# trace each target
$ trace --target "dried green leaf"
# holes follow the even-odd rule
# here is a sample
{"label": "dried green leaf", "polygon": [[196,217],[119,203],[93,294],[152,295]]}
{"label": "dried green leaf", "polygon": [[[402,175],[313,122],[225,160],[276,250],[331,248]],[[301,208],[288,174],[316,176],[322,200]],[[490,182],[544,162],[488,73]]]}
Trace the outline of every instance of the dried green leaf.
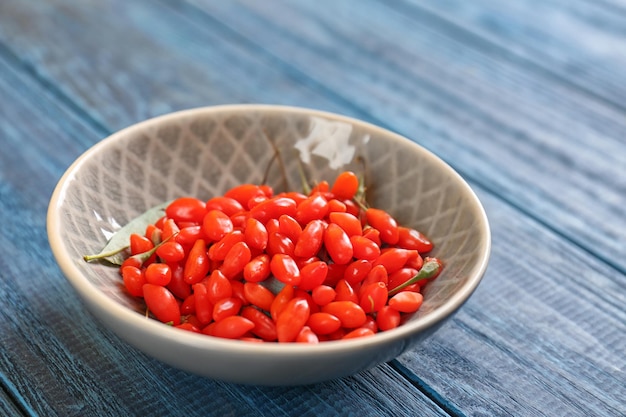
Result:
{"label": "dried green leaf", "polygon": [[148,210],[128,223],[114,234],[103,248],[98,254],[90,255],[86,255],[82,258],[88,262],[99,260],[103,260],[115,265],[121,265],[126,258],[128,254],[126,253],[129,246],[130,234],[137,233],[143,234],[149,224],[155,223],[158,219],[164,215],[165,208],[171,203],[167,202],[154,207]]}

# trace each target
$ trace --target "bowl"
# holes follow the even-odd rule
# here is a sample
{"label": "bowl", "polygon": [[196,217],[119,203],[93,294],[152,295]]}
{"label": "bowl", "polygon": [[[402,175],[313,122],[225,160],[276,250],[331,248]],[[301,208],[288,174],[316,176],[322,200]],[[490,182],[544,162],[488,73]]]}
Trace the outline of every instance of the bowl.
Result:
{"label": "bowl", "polygon": [[[49,204],[47,226],[50,245],[60,267],[88,310],[103,324],[132,346],[172,366],[213,379],[237,383],[267,385],[293,385],[314,383],[357,373],[392,359],[421,343],[456,312],[476,289],[486,269],[490,251],[490,234],[487,217],[476,195],[458,173],[434,154],[405,137],[368,123],[339,115],[309,109],[268,105],[227,105],[186,110],[154,118],[126,128],[97,143],[74,162],[60,179]],[[341,170],[365,171],[370,205],[389,211],[401,225],[414,227],[428,236],[436,245],[431,255],[442,259],[445,265],[441,275],[426,286],[422,308],[397,328],[359,339],[325,342],[314,345],[291,343],[258,343],[217,338],[178,329],[145,317],[145,306],[125,291],[117,269],[100,263],[86,263],[82,255],[99,252],[115,231],[150,208],[180,196],[194,196],[205,200],[241,183],[259,183],[264,179],[278,191],[285,188],[298,189],[303,168],[311,179],[332,181]],[[270,163],[277,150],[282,163]]]}

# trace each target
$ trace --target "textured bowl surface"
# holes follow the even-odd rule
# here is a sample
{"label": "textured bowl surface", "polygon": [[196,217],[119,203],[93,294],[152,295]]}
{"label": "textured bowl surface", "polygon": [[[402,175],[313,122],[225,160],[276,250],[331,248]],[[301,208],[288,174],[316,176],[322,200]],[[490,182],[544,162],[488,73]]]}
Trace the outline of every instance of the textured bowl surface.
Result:
{"label": "textured bowl surface", "polygon": [[[464,303],[480,282],[489,258],[490,236],[487,219],[479,200],[461,177],[436,156],[407,139],[367,123],[333,114],[298,108],[263,105],[234,105],[194,109],[159,117],[127,128],[98,143],[79,158],[62,177],[52,197],[48,213],[48,235],[53,252],[62,270],[90,311],[123,339],[146,353],[174,366],[212,378],[241,383],[279,385],[312,383],[355,373],[396,357],[432,333]],[[179,330],[144,317],[144,306],[125,292],[116,268],[83,261],[81,256],[98,252],[116,230],[151,207],[180,196],[194,196],[205,200],[241,183],[260,183],[268,171],[268,182],[276,190],[299,189],[299,164],[305,167],[308,178],[332,181],[341,170],[365,171],[370,205],[392,212],[400,224],[415,227],[436,243],[432,254],[445,262],[444,272],[426,288],[424,305],[409,321],[396,329],[367,338],[314,345],[254,343],[218,339]],[[281,162],[270,162],[279,149]]]}

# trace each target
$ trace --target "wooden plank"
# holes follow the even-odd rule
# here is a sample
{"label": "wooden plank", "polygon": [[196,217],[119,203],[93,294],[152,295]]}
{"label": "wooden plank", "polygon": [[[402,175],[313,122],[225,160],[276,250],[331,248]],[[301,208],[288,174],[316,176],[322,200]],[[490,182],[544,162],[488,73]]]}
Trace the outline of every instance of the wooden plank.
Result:
{"label": "wooden plank", "polygon": [[[610,414],[620,410],[623,388],[614,384],[623,379],[623,359],[619,355],[625,348],[619,337],[624,334],[623,313],[618,307],[623,304],[623,275],[594,260],[588,253],[582,252],[528,219],[521,213],[483,191],[480,196],[487,203],[494,230],[494,259],[485,283],[452,323],[437,334],[432,344],[425,345],[418,355],[408,354],[400,361],[412,372],[426,381],[459,409],[470,414],[481,410],[535,413],[539,410],[556,410],[571,411],[573,415],[582,415],[582,411],[606,411]],[[303,39],[295,37],[300,47],[290,46],[284,31],[279,31],[270,39],[272,16],[266,20],[238,21],[258,30],[255,38],[249,31],[247,36],[271,49],[272,53],[291,53],[289,61],[283,56],[279,60],[294,65],[298,74],[308,75],[294,84],[312,82],[337,89],[339,96],[332,98],[338,107],[346,106],[340,97],[348,97],[358,104],[352,111],[363,111],[401,130],[407,131],[423,128],[427,142],[431,148],[440,149],[461,168],[477,177],[483,172],[502,189],[511,193],[519,189],[538,194],[533,184],[536,180],[522,176],[534,165],[524,159],[535,155],[538,162],[544,164],[540,172],[549,174],[558,147],[545,145],[533,133],[529,137],[536,142],[531,155],[514,156],[526,148],[516,144],[516,139],[530,140],[508,126],[516,123],[515,112],[523,110],[521,105],[505,112],[504,101],[495,101],[498,94],[509,90],[490,90],[482,81],[470,83],[483,98],[488,110],[476,111],[468,98],[474,90],[467,86],[462,90],[463,105],[455,103],[459,96],[445,88],[443,81],[455,80],[443,64],[447,59],[452,66],[455,61],[445,56],[428,63],[419,62],[421,78],[408,76],[420,89],[410,88],[410,83],[404,80],[409,71],[395,69],[389,57],[383,54],[379,63],[367,60],[355,45],[348,49],[349,57],[343,57],[333,42],[337,40],[316,26],[324,22],[330,27],[333,20],[326,16],[316,23],[312,34]],[[572,98],[566,94],[560,101],[542,100],[539,86],[548,88],[550,98],[561,97],[552,90],[555,86],[530,84],[526,103],[534,103],[537,108],[531,116],[522,116],[525,123],[535,120],[530,128],[520,127],[522,133],[540,131],[554,134],[557,125],[565,121],[590,132],[609,146],[606,156],[619,159],[619,144],[614,144],[609,135],[598,135],[596,129],[607,119],[616,133],[621,129],[617,116],[604,106],[594,104],[587,119],[590,125],[575,117]],[[98,92],[76,89],[78,83],[53,65],[60,54],[72,55],[51,46],[39,50],[23,38],[11,41],[11,49],[22,51],[26,61],[35,64],[44,76],[55,80],[92,114],[114,126],[122,120],[147,114],[159,106],[153,105],[134,112],[130,117],[123,111],[138,108],[138,103],[124,103],[117,108],[111,105],[111,100]],[[371,39],[381,27],[374,20],[365,20],[360,27],[363,39]],[[388,40],[372,46],[392,55],[409,49],[404,43],[398,47]],[[540,109],[552,115],[559,113],[546,107],[550,103],[556,103],[568,115],[558,123],[540,114]],[[273,57],[263,54],[240,62],[266,63],[258,71],[265,74]],[[559,215],[572,208],[572,204],[561,206],[555,203],[552,210],[535,216],[552,221],[548,214]],[[88,60],[93,56],[79,39],[73,42],[65,37],[59,45],[79,44],[78,52],[87,54],[81,59]],[[205,28],[192,31],[181,37],[187,41],[203,39],[203,32],[216,29]],[[350,63],[363,65],[364,71],[343,76],[337,68],[348,68]],[[23,19],[36,28],[43,24],[37,13],[24,13]],[[301,96],[315,103],[321,103],[322,99],[311,90]],[[133,99],[148,99],[148,93],[162,91],[154,85]],[[19,204],[12,202],[2,209],[18,208],[28,214],[26,203]],[[576,380],[579,367],[593,372],[581,381]],[[274,92],[264,92],[259,88],[248,97],[270,97]],[[154,33],[149,39],[160,45],[167,37]],[[307,45],[305,39],[319,39],[325,48]],[[91,18],[79,15],[77,25],[87,27]],[[437,69],[442,75],[442,81],[431,88]],[[89,103],[95,95],[104,107],[100,109]],[[231,41],[239,44],[241,50],[253,54],[245,42]],[[489,144],[495,153],[490,156],[479,147]],[[400,21],[397,32],[407,30],[405,19]],[[164,86],[163,100],[175,91]],[[505,121],[493,120],[487,117],[492,111]],[[521,87],[533,81],[530,77],[516,83]],[[217,395],[229,395],[229,388],[218,389]],[[9,33],[3,21],[0,31],[5,36]],[[382,110],[378,104],[384,100],[390,106]],[[131,66],[121,58],[122,67],[127,71]],[[513,66],[506,74],[520,75]],[[572,137],[574,150],[583,150]],[[410,39],[415,41],[418,30],[414,28]],[[290,68],[284,66],[280,71],[294,74]],[[225,99],[228,89],[215,96]],[[597,178],[588,188],[594,185],[604,187]],[[489,164],[487,168],[481,167],[481,157]],[[307,62],[316,62],[316,68],[306,67]],[[200,56],[199,62],[209,62],[207,56]],[[142,366],[136,362],[131,362],[133,370]],[[282,399],[293,399],[292,395],[283,393]],[[558,185],[567,185],[568,181],[560,178]],[[29,40],[34,44],[42,42],[35,37]],[[162,53],[172,46],[153,50]],[[426,88],[425,97],[415,94]],[[85,83],[89,75],[79,73]],[[65,359],[65,355],[56,354],[55,359]],[[588,106],[588,100],[581,100],[581,106]],[[498,179],[494,173],[504,175],[504,180]],[[139,361],[145,366],[153,366],[150,362]],[[134,38],[127,32],[127,43]],[[98,375],[99,368],[87,375]],[[599,391],[606,381],[606,392]],[[337,65],[333,60],[348,60]],[[126,375],[119,367],[114,372]],[[141,71],[132,78],[140,80]],[[493,134],[494,130],[500,133],[502,128],[503,136]],[[460,139],[455,133],[467,133]],[[19,264],[33,263],[32,258]],[[239,18],[246,16],[239,8]],[[431,31],[430,40],[438,38]],[[95,9],[98,16],[107,14]],[[274,391],[266,390],[266,395],[271,396]],[[26,272],[34,273],[33,268],[26,268]],[[443,48],[449,43],[443,42],[438,45]],[[591,173],[598,167],[594,161]],[[581,299],[581,288],[587,298]],[[345,40],[340,45],[353,45]],[[422,103],[411,109],[413,102]],[[506,151],[507,146],[515,146],[511,151]],[[552,168],[557,176],[561,170]],[[146,28],[152,17],[144,22]],[[105,38],[102,42],[112,48]],[[568,165],[561,162],[556,168]],[[43,60],[37,53],[45,53]],[[244,26],[233,26],[242,31]],[[337,19],[346,15],[337,13]],[[519,374],[519,380],[510,376]],[[583,179],[575,175],[576,182]],[[589,403],[582,403],[578,396]],[[268,29],[266,34],[260,27]],[[266,43],[268,39],[277,43]],[[531,203],[540,201],[536,197]],[[453,55],[453,49],[446,54]],[[607,174],[597,177],[603,179]]]}
{"label": "wooden plank", "polygon": [[[306,103],[315,93],[309,87],[277,70],[265,57],[250,53],[246,45],[209,26],[202,27],[172,9],[156,5],[150,7],[134,2],[115,1],[111,2],[61,0],[49,2],[32,0],[27,2],[3,2],[0,6],[0,39],[44,83],[54,86],[97,123],[114,131],[141,120],[172,111],[199,106],[264,101],[274,104]],[[314,103],[320,108],[337,111],[340,107],[332,101],[318,95]]]}
{"label": "wooden plank", "polygon": [[479,189],[479,196],[484,203],[493,226],[493,251],[488,273],[476,292],[456,316],[427,342],[414,351],[401,357],[399,361],[434,390],[452,401],[466,415],[556,415],[583,416],[598,415],[617,416],[626,414],[626,358],[623,353],[626,349],[626,282],[624,275],[610,268],[543,227]]}
{"label": "wooden plank", "polygon": [[[9,396],[5,391],[0,389],[0,411],[1,415],[8,417],[14,417],[27,415],[25,414],[14,401],[14,399]],[[4,381],[0,382],[0,387],[4,388]]]}
{"label": "wooden plank", "polygon": [[3,255],[0,259],[0,375],[1,386],[22,402],[23,408],[33,415],[214,415],[233,416],[331,414],[345,409],[363,415],[370,412],[386,415],[412,416],[417,415],[440,416],[447,414],[386,364],[354,377],[307,387],[279,388],[247,387],[212,381],[177,370],[149,358],[127,345],[101,326],[87,313],[72,289],[62,276],[50,252],[45,232],[45,216],[48,199],[57,180],[74,158],[88,146],[99,139],[98,133],[66,109],[66,105],[31,78],[0,57],[0,124],[3,128],[0,145],[11,152],[0,152],[0,246]]}
{"label": "wooden plank", "polygon": [[397,3],[410,7],[424,8],[483,38],[513,53],[530,64],[554,75],[623,110],[624,106],[622,98],[626,90],[622,80],[626,62],[626,48],[623,42],[623,28],[626,23],[626,13],[615,4],[584,0],[519,1],[509,5],[493,0],[466,2],[454,0],[436,1],[430,0],[418,2],[411,0],[402,0]]}
{"label": "wooden plank", "polygon": [[[575,415],[585,415],[585,411],[591,411],[591,414],[597,414],[593,411],[599,411],[601,415],[603,411],[612,414],[614,413],[619,414],[623,409],[623,404],[619,401],[620,396],[623,392],[621,389],[620,382],[624,376],[622,362],[618,359],[616,364],[610,363],[619,353],[624,347],[623,343],[619,343],[615,344],[615,340],[624,335],[624,327],[619,325],[620,321],[615,322],[611,321],[612,324],[616,324],[617,328],[610,325],[606,327],[602,326],[597,327],[599,323],[606,319],[614,318],[615,313],[619,319],[624,317],[620,313],[620,307],[623,303],[623,299],[619,297],[608,302],[609,307],[608,312],[596,311],[597,305],[605,305],[602,303],[607,303],[606,294],[601,294],[598,298],[591,301],[585,306],[584,313],[590,316],[587,320],[586,326],[592,329],[597,328],[603,328],[602,332],[597,340],[601,341],[606,339],[604,332],[611,328],[617,336],[610,338],[605,347],[602,342],[595,344],[592,342],[587,342],[586,346],[590,345],[603,356],[609,359],[604,364],[604,370],[600,371],[601,374],[607,373],[608,384],[607,387],[608,394],[604,397],[601,392],[597,392],[585,393],[584,397],[588,399],[587,405],[580,407],[576,397],[581,393],[577,390],[569,391],[569,384],[578,384],[578,389],[584,391],[587,389],[582,383],[577,381],[577,363],[567,370],[568,376],[564,381],[559,380],[562,374],[561,363],[553,364],[548,368],[549,370],[539,374],[545,379],[537,385],[528,390],[529,394],[521,393],[514,387],[510,387],[510,391],[505,391],[501,397],[490,397],[499,385],[495,383],[492,385],[485,384],[485,388],[481,393],[488,393],[489,399],[484,398],[479,404],[472,404],[472,393],[474,393],[471,389],[473,382],[468,382],[467,386],[459,383],[458,376],[455,374],[456,368],[451,367],[447,375],[448,379],[441,379],[444,381],[450,381],[449,385],[438,385],[434,380],[440,381],[441,376],[436,376],[434,373],[432,374],[433,380],[428,380],[429,383],[436,388],[438,392],[448,393],[450,389],[454,388],[456,393],[470,392],[470,394],[462,396],[457,406],[468,413],[477,412],[481,411],[479,407],[485,407],[490,411],[497,414],[503,410],[514,413],[521,410],[521,414],[532,413],[538,409],[547,412],[549,408],[544,408],[546,404],[554,405],[559,403],[560,399],[565,399],[565,403],[556,409],[567,413],[571,412]],[[578,155],[585,151],[585,146],[589,145],[583,141],[576,143],[576,138],[572,139],[574,150],[569,156],[569,158],[552,155],[557,149],[558,141],[558,137],[551,136],[564,131],[560,124],[563,120],[551,122],[551,119],[554,115],[550,110],[539,106],[538,103],[548,102],[537,92],[541,92],[541,89],[535,80],[535,87],[530,90],[534,95],[527,97],[522,96],[525,101],[512,110],[508,107],[504,106],[504,101],[499,101],[495,100],[495,94],[502,94],[507,90],[495,91],[488,96],[489,100],[485,99],[486,103],[490,106],[489,111],[478,113],[483,119],[488,117],[489,113],[498,111],[498,108],[508,109],[511,113],[499,116],[507,123],[513,123],[514,130],[506,124],[499,120],[489,120],[489,124],[491,128],[484,127],[476,132],[474,127],[482,121],[473,121],[474,125],[470,125],[472,129],[470,131],[472,138],[478,142],[477,147],[482,146],[483,148],[493,150],[493,146],[490,147],[486,146],[486,142],[478,137],[477,133],[487,133],[491,132],[487,138],[492,141],[499,139],[494,136],[493,130],[496,130],[498,134],[503,133],[509,137],[499,140],[504,144],[513,145],[513,149],[507,153],[511,155],[506,155],[508,158],[502,161],[502,167],[501,171],[506,175],[506,171],[505,167],[509,167],[517,168],[518,173],[527,172],[536,172],[532,165],[541,164],[545,164],[544,169],[548,172],[557,174],[563,169],[570,177],[562,179],[564,184],[569,184],[571,180],[571,174],[570,170],[565,169],[573,161],[582,165],[582,161],[578,161]],[[293,63],[299,55],[310,53],[315,55],[315,60],[309,56],[301,59],[302,64],[314,60],[320,64],[314,69],[325,68],[326,74],[322,71],[316,72],[311,76],[319,79],[332,72],[333,75],[338,75],[340,71],[335,68],[328,69],[333,65],[329,58],[325,60],[325,56],[332,56],[334,61],[336,59],[355,62],[354,52],[348,49],[343,58],[336,50],[340,48],[332,48],[333,44],[326,39],[323,39],[324,34],[328,38],[341,41],[346,39],[338,36],[337,35],[337,28],[342,27],[338,23],[334,25],[328,24],[328,19],[324,20],[318,18],[316,22],[317,26],[313,28],[305,40],[297,38],[298,33],[295,29],[290,27],[288,22],[301,22],[303,17],[298,15],[291,16],[277,23],[274,22],[271,17],[273,10],[268,10],[258,7],[257,13],[261,14],[265,20],[260,20],[251,26],[258,28],[261,27],[271,27],[272,24],[278,24],[283,25],[270,37],[267,35],[259,40],[259,44],[274,46],[271,50],[274,54],[277,51],[283,51],[284,54],[293,57],[290,62]],[[592,102],[590,106],[594,110],[591,115],[587,115],[587,117],[582,120],[583,113],[575,111],[576,103],[580,101],[580,105],[584,107],[587,101],[580,100],[574,100],[572,96],[580,98],[581,95],[577,96],[577,91],[560,90],[552,86],[558,94],[552,92],[552,97],[547,97],[553,99],[558,98],[558,103],[574,114],[568,115],[568,126],[572,127],[571,123],[575,124],[577,129],[580,127],[587,131],[589,136],[598,137],[598,131],[590,130],[588,122],[592,122],[590,125],[596,129],[600,124],[597,120],[601,120],[609,114],[609,119],[612,120],[612,125],[616,132],[624,127],[620,125],[618,114],[612,112],[612,110]],[[521,351],[519,347],[516,349],[506,346],[514,352],[510,354],[508,365],[511,367],[507,369],[507,365],[502,365],[498,364],[499,368],[493,372],[496,375],[492,378],[499,380],[498,382],[506,382],[510,384],[510,372],[517,373],[524,376],[528,375],[532,375],[532,371],[537,371],[541,369],[535,367],[530,371],[526,369],[524,373],[520,373],[519,364],[515,361],[522,358],[532,365],[538,359],[534,357],[536,353],[541,353],[542,349],[550,351],[555,349],[549,343],[545,343],[538,348],[533,346],[534,339],[528,339],[525,344],[520,344]],[[590,255],[584,258],[586,262],[594,262],[594,268],[600,268],[606,272],[607,281],[602,283],[601,288],[608,287],[607,293],[612,295],[615,290],[619,294],[623,289],[623,275],[618,272],[607,267],[601,263],[596,263]],[[563,322],[557,321],[556,327],[567,324],[566,328],[571,329],[572,323],[580,319],[576,316],[571,316],[572,312],[565,308],[571,306],[577,299],[579,293],[578,288],[570,288],[565,291],[571,291],[570,295],[566,296],[560,293],[552,295],[557,299],[563,295],[565,300],[559,307],[566,310],[561,318]],[[531,135],[531,140],[533,139],[538,143],[536,153],[537,154],[525,155],[530,160],[514,160],[508,159],[514,154],[523,150],[522,146],[515,146],[515,138],[528,139],[524,134],[530,131],[539,136],[534,139]],[[458,338],[459,342],[453,346],[457,348],[462,345],[464,346],[469,341],[465,338],[474,339],[472,343],[477,344],[479,340],[485,342],[484,338],[476,330],[466,328],[463,336]],[[506,317],[506,306],[511,305],[522,307],[519,302],[516,302],[515,295],[511,293],[510,297],[506,297],[502,299],[502,304],[493,315],[496,317]],[[538,238],[532,233],[528,232],[526,236],[519,236],[519,232],[515,233],[509,229],[510,236],[509,245],[515,243],[519,240],[523,242],[530,242],[535,241],[542,242],[542,239]],[[358,80],[350,85],[350,81],[347,76],[334,82],[333,86],[339,89],[341,84],[345,85],[341,91],[345,91],[351,89],[365,88],[363,84],[356,84],[359,81],[357,76],[353,77]],[[596,162],[597,166],[594,170],[601,173],[595,176],[594,180],[598,187],[603,187],[603,181],[607,179],[602,177],[601,171],[605,169],[602,165],[601,161],[605,161],[602,147],[598,147],[600,150],[600,154]],[[552,254],[555,252],[543,247],[536,249],[526,256],[524,256],[524,260],[532,264],[533,259],[541,259],[545,258],[544,252]],[[609,148],[614,150],[624,156],[621,146],[621,142],[607,135],[601,138],[603,145],[607,142],[610,143]],[[449,73],[442,64],[437,71],[430,69],[428,71],[429,78],[428,79],[430,85],[436,82],[436,75],[440,77],[447,76]],[[369,29],[368,35],[382,31],[382,23],[377,26],[376,19],[372,19],[362,24],[363,28],[368,27]],[[542,324],[539,328],[541,331],[535,334],[548,340],[553,332],[544,320],[538,322]],[[378,65],[373,60],[365,62],[366,58],[364,53],[364,57],[358,56],[363,62],[359,61],[362,64],[360,68],[374,68],[378,71],[383,71],[380,67],[390,62],[384,62],[384,64]],[[542,384],[550,385],[553,381],[551,379],[559,381],[561,391],[556,393],[550,392],[547,394],[544,393],[545,388]],[[242,13],[239,13],[237,23],[234,19],[228,22],[233,28],[241,30],[248,23],[242,17]],[[535,310],[539,312],[544,311],[551,311],[554,307],[548,301],[542,302],[538,302],[533,306]],[[443,355],[433,355],[438,360],[445,359],[447,364],[453,363],[454,359],[448,355],[454,356],[454,349],[450,349]],[[489,369],[490,362],[480,358],[477,363],[469,364],[474,369]],[[333,18],[338,22],[343,19],[346,19],[348,12],[344,10],[343,14],[338,13],[336,9],[334,9],[328,13],[337,17]],[[476,160],[481,162],[491,159],[482,152],[478,152],[471,156]],[[424,365],[425,358],[419,357],[413,363],[412,368],[420,370]],[[567,257],[555,256],[552,261],[557,265],[565,264],[569,261]],[[575,358],[579,352],[579,346],[574,345],[566,347],[573,350],[567,353],[571,357]],[[469,121],[467,118],[454,127],[460,132],[466,130],[467,124]],[[522,104],[528,104],[531,103],[538,108],[532,113],[527,110],[524,113]],[[394,44],[398,48],[397,44],[390,41],[383,46],[378,46],[382,50],[387,51],[387,48],[393,48]],[[577,272],[584,276],[591,275],[597,276],[593,269]],[[397,28],[397,31],[406,34],[409,29],[407,26],[403,26],[391,25]],[[577,257],[572,259],[578,259],[581,255],[576,249],[570,247],[568,255],[573,256],[574,252]],[[563,207],[556,203],[552,213],[563,213]],[[532,81],[531,76],[535,77],[536,74],[531,74],[522,79],[524,85]],[[512,113],[520,114],[525,117],[521,122],[517,122]],[[493,158],[502,158],[503,154],[502,149],[498,149],[499,152],[494,152]],[[532,280],[540,278],[534,273],[526,271],[528,274],[528,279]],[[229,14],[226,12],[223,14],[216,14],[220,20],[225,21]],[[487,294],[483,300],[486,303],[489,303],[485,300],[499,293],[493,294],[492,292],[485,290]],[[570,274],[558,274],[558,269],[556,279],[564,280]],[[620,212],[615,205],[615,213],[612,215],[615,220],[619,219]],[[462,381],[471,381],[472,377],[471,372],[464,375],[465,379]],[[318,42],[312,46],[307,44],[306,40],[315,39]],[[502,262],[505,267],[504,272],[510,272],[510,266],[506,262]],[[501,285],[505,288],[512,284],[508,279]],[[330,30],[332,36],[324,32],[328,27],[332,27],[334,31]],[[519,216],[519,212],[508,212],[508,216]],[[619,195],[616,191],[612,198],[615,198],[617,202],[620,201]],[[510,396],[516,396],[520,396],[517,400],[520,405],[516,405],[516,399],[510,400]],[[449,95],[442,94],[447,101],[454,101]],[[511,189],[519,190],[518,184],[511,184]],[[559,342],[559,339],[552,342],[558,345],[558,343],[568,343],[565,337],[563,342]],[[590,211],[590,215],[585,217],[591,219],[595,218],[595,214]],[[586,357],[582,360],[593,360],[594,354]],[[296,13],[288,5],[284,5],[289,9],[287,13]],[[471,106],[467,103],[462,109],[466,111],[472,111],[467,109]],[[305,11],[311,15],[315,15],[311,8]],[[525,352],[524,349],[532,349],[540,352]],[[548,113],[545,117],[539,114],[542,110]],[[581,339],[585,340],[585,333],[578,334]],[[492,408],[486,404],[490,404],[494,400],[496,405]],[[585,199],[579,198],[575,198],[571,200],[580,202]],[[524,127],[522,123],[528,124],[529,120],[533,123],[529,126]],[[575,180],[577,183],[579,179],[584,181],[583,174],[580,178],[576,177]],[[259,31],[260,35],[256,35],[256,39],[259,39],[261,35],[266,34]],[[518,88],[521,88],[522,82],[517,80]],[[559,241],[558,237],[553,237],[553,243]],[[550,82],[544,81],[547,87],[550,88]],[[522,323],[526,323],[523,318],[517,317]],[[340,41],[335,43],[342,43],[343,50],[346,50],[345,45]],[[447,340],[447,336],[441,335],[442,340]],[[349,10],[353,15],[358,13],[354,10]],[[541,360],[540,362],[544,367],[546,360]],[[417,31],[409,31],[408,35],[414,34]],[[599,389],[596,385],[592,391],[598,391]],[[532,299],[532,294],[526,294],[526,296]],[[542,270],[543,273],[550,273],[549,268],[547,271]],[[393,77],[387,75],[388,76],[381,79],[388,79]],[[620,172],[614,170],[612,176]],[[542,220],[549,216],[539,216]],[[371,97],[371,94],[365,94],[364,97]],[[503,224],[508,220],[500,219]],[[253,7],[252,3],[248,3],[247,6]],[[489,346],[489,338],[487,340],[486,346]],[[449,146],[459,145],[456,142]],[[357,48],[355,45],[349,44],[353,48]],[[344,61],[338,65],[346,65]],[[405,105],[409,102],[405,97]],[[466,92],[468,97],[471,95],[470,92]],[[585,172],[585,178],[590,172]],[[523,187],[527,192],[529,187]],[[431,369],[441,369],[435,366]],[[590,149],[591,153],[597,149]],[[575,269],[569,273],[576,273]],[[595,186],[589,188],[590,192]],[[500,211],[503,209],[499,208],[495,211]],[[500,404],[501,409],[498,408],[497,404]],[[536,156],[533,161],[531,156]],[[303,52],[303,48],[309,50]],[[520,159],[519,155],[514,159]],[[578,223],[578,219],[572,219]],[[555,187],[554,183],[549,186]],[[359,34],[365,38],[363,33]],[[300,70],[305,71],[302,66]],[[620,166],[618,162],[616,169]],[[513,255],[517,256],[520,254],[516,253]],[[503,334],[509,336],[508,332]],[[529,336],[528,332],[523,334]],[[211,8],[211,13],[215,10]],[[352,17],[358,21],[357,17]],[[560,165],[555,167],[555,163]],[[599,208],[594,205],[594,209]],[[618,250],[622,246],[617,246]],[[537,317],[527,317],[535,319]],[[598,374],[594,374],[592,379]],[[444,94],[448,91],[443,90]],[[488,85],[486,81],[483,84]],[[357,100],[362,98],[358,96]],[[533,185],[531,192],[535,187]],[[515,339],[517,343],[520,340]],[[292,40],[295,35],[296,39]],[[312,22],[311,26],[315,26]],[[343,32],[342,35],[347,36]],[[293,41],[293,45],[289,44]],[[501,114],[503,110],[499,110]],[[521,132],[517,132],[518,128]],[[434,350],[438,350],[438,346]],[[432,362],[428,364],[434,365]],[[406,53],[406,50],[401,51]],[[324,77],[324,80],[329,79]],[[499,129],[494,129],[495,126]],[[575,148],[578,144],[578,149]],[[576,155],[576,158],[571,157]],[[559,161],[560,157],[563,160]],[[494,228],[497,229],[497,224]],[[512,257],[509,254],[508,258]],[[526,114],[531,113],[530,116]],[[601,179],[597,180],[599,176]],[[566,192],[569,190],[562,190]],[[356,43],[352,38],[351,40]],[[442,125],[446,124],[441,122]],[[605,221],[606,217],[602,220]],[[300,23],[298,23],[300,29]],[[372,87],[370,87],[369,93]],[[440,101],[444,101],[442,98]],[[563,105],[561,102],[565,102]],[[525,185],[529,183],[527,181]],[[328,26],[323,26],[325,24]]]}
{"label": "wooden plank", "polygon": [[[21,4],[0,6],[17,17],[1,26],[0,32],[27,63],[36,67],[43,79],[55,79],[68,95],[100,124],[105,121],[113,130],[152,115],[185,107],[226,102],[260,101],[307,105],[362,117],[401,132],[433,150],[467,176],[480,183],[621,270],[626,272],[626,230],[612,226],[623,220],[623,197],[626,185],[621,169],[626,163],[622,136],[625,130],[622,113],[588,98],[584,92],[572,89],[502,56],[502,48],[490,49],[490,44],[474,36],[463,44],[463,32],[417,7],[408,17],[399,15],[387,7],[368,2],[355,9],[344,1],[319,10],[303,2],[274,3],[276,7],[262,7],[253,2],[240,6],[225,2],[197,5],[217,19],[202,20],[202,15],[182,6],[173,12],[160,14],[156,8],[147,11],[136,5],[76,5],[69,1],[63,8],[50,5],[32,10]],[[123,30],[108,31],[107,19],[122,27],[134,25],[143,31],[134,35],[133,58],[115,49],[127,35]],[[76,41],[71,31],[59,31],[60,24],[73,17],[73,29],[85,33]],[[167,68],[165,60],[181,62],[175,74],[157,68]],[[37,29],[16,37],[24,25]],[[57,61],[77,70],[69,74]],[[72,16],[64,16],[57,10],[73,10]],[[102,18],[90,22],[90,12]],[[72,42],[73,49],[56,48]],[[111,99],[120,107],[108,109]],[[215,68],[233,68],[224,74]],[[277,20],[277,10],[287,18]],[[167,23],[174,16],[179,24]],[[266,51],[250,50],[255,45]],[[151,62],[143,67],[135,62]],[[565,139],[570,146],[559,146]],[[352,66],[360,71],[345,71]]]}
{"label": "wooden plank", "polygon": [[273,2],[273,9],[252,1],[210,3],[194,1],[195,6],[207,13],[212,21],[221,22],[302,73],[352,102],[370,120],[413,138],[442,157],[470,178],[622,271],[626,273],[626,229],[613,226],[622,222],[626,180],[623,169],[626,164],[626,146],[621,138],[626,131],[622,112],[535,70],[511,61],[497,49],[475,37],[463,39],[467,33],[416,8],[411,15],[400,14],[384,5],[368,2],[352,7],[348,2],[336,2],[321,9],[308,2]]}

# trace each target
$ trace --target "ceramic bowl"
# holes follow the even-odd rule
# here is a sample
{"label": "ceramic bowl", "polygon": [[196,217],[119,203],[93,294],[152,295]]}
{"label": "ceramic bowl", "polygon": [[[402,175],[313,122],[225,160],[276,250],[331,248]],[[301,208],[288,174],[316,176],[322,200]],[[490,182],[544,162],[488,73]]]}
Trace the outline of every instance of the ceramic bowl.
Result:
{"label": "ceramic bowl", "polygon": [[[210,378],[238,383],[269,385],[289,385],[313,383],[353,374],[393,359],[429,336],[458,310],[479,284],[487,266],[490,249],[490,233],[486,215],[477,197],[464,180],[446,163],[413,141],[376,126],[347,117],[308,109],[266,105],[234,105],[193,109],[162,116],[128,127],[99,142],[76,160],[59,181],[50,202],[47,229],[52,250],[61,269],[90,312],[122,339],[149,355],[173,366]],[[366,170],[369,203],[373,206],[387,210],[402,224],[414,227],[426,234],[436,244],[432,254],[443,260],[446,265],[441,275],[425,288],[423,307],[398,328],[366,338],[322,343],[316,345],[260,343],[221,339],[177,329],[145,317],[145,306],[124,291],[117,268],[83,261],[83,255],[98,252],[117,229],[150,208],[180,196],[195,196],[205,200],[241,183],[260,183],[276,149],[280,151],[283,166],[270,165],[268,181],[278,192],[286,187],[297,189],[300,183],[299,166],[303,166],[309,178],[332,181],[342,169]]]}

